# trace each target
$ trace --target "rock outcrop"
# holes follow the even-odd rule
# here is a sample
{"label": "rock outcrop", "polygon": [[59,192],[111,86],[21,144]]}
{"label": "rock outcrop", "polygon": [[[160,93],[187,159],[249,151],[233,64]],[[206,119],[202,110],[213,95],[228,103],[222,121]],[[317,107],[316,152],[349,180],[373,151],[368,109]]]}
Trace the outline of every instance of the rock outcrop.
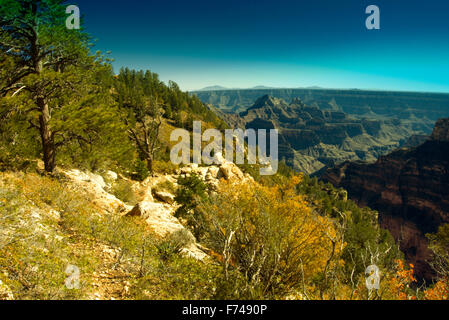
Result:
{"label": "rock outcrop", "polygon": [[221,178],[229,181],[244,182],[251,182],[255,180],[248,174],[244,174],[238,166],[232,162],[226,160],[221,153],[214,154],[214,161],[215,165],[208,166],[204,167],[200,167],[196,164],[190,164],[180,169],[179,174],[184,175],[196,174],[210,186],[212,191]]}
{"label": "rock outcrop", "polygon": [[[180,169],[176,175],[167,175],[150,177],[143,182],[141,186],[143,189],[144,199],[128,212],[125,216],[137,216],[142,217],[154,232],[161,237],[166,237],[181,230],[185,230],[190,234],[192,239],[196,238],[188,231],[174,215],[175,211],[179,206],[176,204],[174,195],[168,192],[158,191],[151,192],[154,187],[163,182],[171,182],[175,187],[178,176],[198,175],[207,184],[212,192],[216,189],[220,179],[223,178],[227,180],[242,182],[253,181],[252,177],[246,175],[233,163],[226,161],[218,152],[215,156],[215,162],[218,165],[201,167],[196,164],[190,164]],[[200,260],[204,259],[206,255],[200,245],[194,241],[182,250],[186,254]],[[148,196],[153,193],[153,196]]]}
{"label": "rock outcrop", "polygon": [[157,199],[164,202],[169,204],[173,204],[175,201],[175,196],[172,194],[167,192],[159,191],[155,191],[154,194]]}
{"label": "rock outcrop", "polygon": [[439,119],[436,124],[434,130],[432,134],[431,139],[435,141],[449,142],[449,119]]}
{"label": "rock outcrop", "polygon": [[138,203],[126,216],[138,216],[143,218],[153,230],[155,233],[161,237],[164,237],[170,234],[183,228],[179,221],[173,215],[175,208],[170,205],[152,202],[146,201]]}
{"label": "rock outcrop", "polygon": [[428,264],[430,255],[425,234],[436,232],[438,227],[444,223],[449,223],[449,119],[442,119],[437,122],[431,139],[414,149],[400,149],[386,156],[380,157],[376,163],[370,164],[359,162],[347,162],[326,172],[322,179],[347,190],[350,198],[362,206],[366,206],[379,211],[379,217],[381,225],[389,230],[398,242],[407,259],[414,264],[417,275],[422,279],[430,280],[433,276],[432,271]]}
{"label": "rock outcrop", "polygon": [[[139,216],[143,218],[156,235],[162,238],[180,230],[186,230],[179,220],[173,216],[178,206],[174,202],[174,196],[165,192],[155,192],[157,199],[156,201],[152,195],[152,189],[154,185],[162,181],[175,181],[175,177],[167,176],[161,176],[148,179],[142,183],[133,182],[133,188],[136,193],[141,192],[141,201],[133,207],[126,204],[107,191],[108,186],[103,177],[100,175],[89,172],[84,172],[76,169],[68,170],[62,170],[61,168],[59,173],[65,176],[75,188],[80,188],[88,194],[91,198],[93,203],[97,205],[100,214],[120,214],[124,216]],[[204,259],[207,255],[202,251],[198,247],[194,240],[187,247],[182,249],[185,254],[200,260]],[[107,178],[113,180],[119,177],[111,171],[106,172]]]}
{"label": "rock outcrop", "polygon": [[192,240],[186,247],[182,249],[183,253],[191,257],[201,260],[205,259],[207,255],[201,250],[197,246],[194,236],[188,231],[185,228],[173,214],[176,208],[170,205],[146,201],[138,203],[126,216],[138,216],[143,218],[153,231],[154,233],[163,238],[180,231],[183,230],[189,234]]}
{"label": "rock outcrop", "polygon": [[[71,183],[82,189],[92,197],[92,202],[99,207],[100,211],[108,213],[122,212],[130,210],[130,207],[113,195],[106,191],[108,185],[102,176],[100,175],[89,172],[84,172],[77,169],[66,170],[58,169],[59,173],[64,175]],[[106,174],[109,176],[115,177],[111,171]]]}
{"label": "rock outcrop", "polygon": [[[75,169],[67,170],[59,169],[58,173],[62,175],[76,188],[80,188],[90,196],[93,203],[97,205],[100,214],[119,214],[123,216],[137,216],[142,217],[157,236],[163,238],[181,230],[190,233],[174,215],[175,211],[179,206],[175,201],[175,197],[172,193],[161,190],[156,190],[159,184],[169,183],[176,189],[178,177],[196,174],[208,185],[211,192],[216,190],[220,179],[239,182],[247,182],[254,181],[252,177],[243,173],[237,165],[224,159],[222,155],[217,153],[214,158],[216,165],[201,167],[196,164],[190,164],[178,170],[177,174],[169,175],[159,175],[150,177],[141,183],[131,181],[111,171],[107,171],[104,176]],[[138,203],[134,206],[130,206],[108,192],[111,183],[119,179],[128,180],[134,192],[138,197]],[[195,240],[182,250],[185,254],[201,260],[207,256]],[[195,239],[192,234],[191,239]]]}

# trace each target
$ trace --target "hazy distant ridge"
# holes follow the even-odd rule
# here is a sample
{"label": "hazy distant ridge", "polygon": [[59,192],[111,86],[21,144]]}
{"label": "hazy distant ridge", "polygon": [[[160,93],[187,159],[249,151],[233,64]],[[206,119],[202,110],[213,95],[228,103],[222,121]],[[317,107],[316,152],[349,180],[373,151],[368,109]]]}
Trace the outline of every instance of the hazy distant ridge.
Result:
{"label": "hazy distant ridge", "polygon": [[324,110],[338,110],[350,114],[361,116],[374,116],[408,118],[427,118],[434,121],[440,118],[449,117],[449,94],[443,93],[401,92],[357,90],[322,89],[274,89],[234,89],[210,91],[198,91],[194,92],[204,103],[208,103],[218,107],[225,112],[240,112],[245,110],[254,104],[257,99],[264,95],[269,95],[289,102],[298,97],[305,103],[316,106]]}

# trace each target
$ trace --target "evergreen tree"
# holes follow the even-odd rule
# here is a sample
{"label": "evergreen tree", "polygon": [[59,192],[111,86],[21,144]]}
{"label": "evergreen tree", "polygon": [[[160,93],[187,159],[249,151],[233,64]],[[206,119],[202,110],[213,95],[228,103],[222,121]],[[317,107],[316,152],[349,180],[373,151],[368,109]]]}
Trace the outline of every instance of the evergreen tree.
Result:
{"label": "evergreen tree", "polygon": [[120,73],[115,87],[119,104],[125,115],[123,119],[126,125],[129,136],[137,148],[141,160],[146,162],[148,171],[153,174],[153,164],[156,151],[159,149],[159,133],[162,122],[162,116],[164,111],[158,97],[150,95],[150,89],[147,85],[148,82],[144,80],[143,72],[130,72],[127,68]]}
{"label": "evergreen tree", "polygon": [[108,99],[107,88],[102,81],[112,76],[110,67],[99,54],[95,55],[90,54],[87,34],[80,30],[67,30],[65,23],[65,6],[61,0],[22,1],[14,0],[0,0],[0,49],[4,53],[1,62],[9,67],[8,74],[2,74],[0,93],[2,100],[2,114],[9,117],[10,122],[12,115],[19,115],[29,124],[28,129],[35,129],[40,138],[42,155],[46,172],[52,172],[56,165],[57,150],[64,146],[69,147],[70,151],[76,154],[75,146],[83,147],[86,153],[92,154],[92,146],[97,142],[104,147],[108,142],[103,134],[109,132],[109,136],[120,137],[119,124],[113,114],[117,112],[113,105],[113,101]]}

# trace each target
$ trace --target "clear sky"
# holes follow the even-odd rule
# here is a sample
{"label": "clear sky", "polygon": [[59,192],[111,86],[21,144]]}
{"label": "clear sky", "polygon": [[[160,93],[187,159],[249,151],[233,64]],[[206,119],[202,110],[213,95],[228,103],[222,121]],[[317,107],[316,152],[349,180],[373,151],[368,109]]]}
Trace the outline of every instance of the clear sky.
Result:
{"label": "clear sky", "polygon": [[[298,87],[319,86],[329,88],[349,88],[449,92],[449,1],[445,0],[289,0],[158,0],[73,0],[79,5],[88,32],[98,41],[96,48],[103,51],[111,50],[116,72],[123,66],[138,69],[148,69],[159,74],[163,81],[174,80],[185,90],[191,90],[213,85],[244,88],[260,85],[279,87]],[[381,30],[366,30],[366,6],[376,4],[381,10]]]}

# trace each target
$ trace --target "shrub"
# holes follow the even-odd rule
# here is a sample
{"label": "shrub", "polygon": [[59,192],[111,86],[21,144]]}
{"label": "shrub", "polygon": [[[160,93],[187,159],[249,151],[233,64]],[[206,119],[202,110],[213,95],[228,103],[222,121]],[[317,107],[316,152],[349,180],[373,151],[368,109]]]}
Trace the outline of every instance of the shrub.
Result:
{"label": "shrub", "polygon": [[217,278],[221,275],[218,266],[204,263],[191,258],[183,257],[177,254],[167,261],[162,261],[146,276],[138,279],[134,286],[131,289],[131,296],[136,299],[141,300],[209,300],[215,298]]}
{"label": "shrub", "polygon": [[160,257],[163,261],[167,261],[180,253],[181,253],[182,249],[186,247],[196,241],[191,233],[184,229],[181,229],[171,234],[165,239],[156,245]]}
{"label": "shrub", "polygon": [[433,253],[433,258],[431,264],[433,268],[442,279],[446,279],[449,278],[449,224],[442,224],[439,228],[437,233],[433,234],[428,234],[426,235],[429,241],[429,247]]}
{"label": "shrub", "polygon": [[165,174],[176,174],[176,173],[179,168],[180,167],[174,164],[170,161],[160,161],[156,160],[155,162],[154,160],[153,168],[156,173]]}
{"label": "shrub", "polygon": [[201,239],[201,238],[205,231],[204,218],[201,212],[196,209],[199,202],[204,201],[207,197],[207,187],[203,181],[198,175],[193,174],[186,177],[181,176],[178,180],[179,187],[176,193],[175,201],[181,205],[175,212],[175,217],[186,219],[188,225],[192,230],[197,239]]}
{"label": "shrub", "polygon": [[134,168],[135,172],[132,176],[132,178],[138,181],[143,181],[148,177],[150,173],[144,161],[137,159]]}
{"label": "shrub", "polygon": [[119,180],[118,180],[111,186],[110,191],[112,194],[122,201],[130,205],[134,205],[137,204],[137,197],[133,189],[133,183],[129,181],[121,179]]}
{"label": "shrub", "polygon": [[[241,276],[244,280],[244,285],[234,287],[230,295],[253,299],[280,298],[298,290],[306,290],[303,279],[310,279],[315,275],[324,271],[330,258],[339,254],[339,248],[335,247],[334,242],[337,237],[336,232],[331,221],[312,212],[303,198],[295,194],[295,186],[299,181],[299,177],[294,177],[283,187],[267,187],[256,184],[233,184],[223,181],[217,194],[211,197],[209,201],[202,201],[198,209],[203,215],[207,224],[205,240],[206,245],[214,251],[220,253],[217,258],[223,269],[224,280],[235,284]],[[236,273],[239,277],[235,278]]]}
{"label": "shrub", "polygon": [[156,192],[163,191],[161,192],[166,192],[174,194],[176,193],[176,188],[173,183],[168,180],[164,180],[153,187],[153,191]]}
{"label": "shrub", "polygon": [[298,186],[298,192],[304,196],[308,201],[311,207],[322,216],[334,219],[341,227],[345,242],[345,246],[340,257],[344,260],[344,265],[340,268],[338,278],[340,282],[339,286],[341,287],[345,284],[350,285],[355,291],[359,283],[364,283],[366,268],[370,265],[375,264],[384,272],[396,269],[396,260],[404,258],[390,233],[379,226],[376,212],[368,208],[360,208],[352,201],[347,199],[347,193],[342,189],[336,189],[332,185],[321,182],[316,178],[305,177]]}

